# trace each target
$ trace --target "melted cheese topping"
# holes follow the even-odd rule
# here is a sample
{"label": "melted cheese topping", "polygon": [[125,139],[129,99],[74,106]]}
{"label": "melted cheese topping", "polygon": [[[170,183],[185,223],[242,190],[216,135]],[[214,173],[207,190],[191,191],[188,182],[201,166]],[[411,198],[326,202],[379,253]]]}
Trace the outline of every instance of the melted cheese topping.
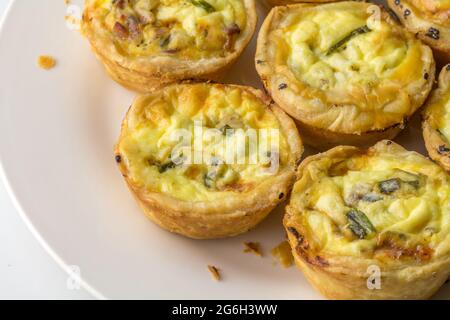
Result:
{"label": "melted cheese topping", "polygon": [[99,22],[102,29],[108,30],[110,37],[121,54],[131,57],[142,57],[156,54],[174,56],[183,59],[197,59],[226,56],[225,53],[234,51],[234,44],[246,26],[247,20],[246,9],[242,0],[93,0],[95,11],[95,20]]}
{"label": "melted cheese topping", "polygon": [[[311,125],[338,131],[344,129],[350,133],[378,130],[400,123],[406,117],[411,115],[417,107],[411,97],[427,83],[425,75],[432,66],[430,51],[420,42],[407,33],[383,20],[376,21],[376,13],[370,10],[370,4],[353,2],[344,2],[314,6],[304,6],[284,11],[282,19],[269,35],[272,45],[268,50],[274,52],[274,62],[277,66],[276,72],[283,73],[287,79],[294,80],[290,86],[298,101],[298,105],[302,112],[315,115],[316,122]],[[318,117],[325,112],[330,117]],[[428,60],[424,59],[424,55],[429,56]],[[306,119],[310,122],[315,119]]]}
{"label": "melted cheese topping", "polygon": [[[450,253],[450,178],[439,166],[415,153],[406,151],[396,154],[381,151],[371,154],[357,155],[345,160],[341,159],[322,158],[309,164],[305,169],[315,180],[306,187],[298,182],[294,188],[291,205],[298,210],[300,222],[306,228],[308,243],[315,251],[332,255],[374,257],[381,260],[386,259],[414,258],[420,260],[424,260]],[[352,211],[365,216],[374,229],[361,238],[351,230],[352,222],[348,215]]]}
{"label": "melted cheese topping", "polygon": [[[220,199],[237,192],[250,192],[260,183],[274,176],[266,174],[272,160],[279,161],[279,170],[283,170],[289,160],[289,148],[277,118],[264,103],[252,93],[240,88],[221,85],[196,84],[194,85],[179,85],[167,87],[163,91],[138,98],[127,117],[118,148],[123,164],[127,166],[128,176],[134,184],[151,192],[160,192],[185,201],[206,201]],[[244,164],[227,160],[228,150],[224,145],[233,145],[240,128],[246,132],[250,129],[267,129],[268,139],[266,145],[260,143],[256,149],[249,147],[250,139],[245,139],[246,160]],[[191,141],[191,150],[185,149],[181,152],[191,152],[191,161],[175,165],[170,158],[175,149],[179,151],[180,140],[174,137],[174,133],[182,129],[191,135],[193,141],[199,129],[205,131],[213,128],[218,129],[218,135],[214,139],[204,134],[198,134],[203,149],[198,148],[196,142]],[[215,160],[196,162],[192,152],[203,150],[204,154],[211,154]],[[272,141],[279,141],[278,159],[274,159],[270,153]],[[253,163],[249,161],[257,153],[260,160]]]}

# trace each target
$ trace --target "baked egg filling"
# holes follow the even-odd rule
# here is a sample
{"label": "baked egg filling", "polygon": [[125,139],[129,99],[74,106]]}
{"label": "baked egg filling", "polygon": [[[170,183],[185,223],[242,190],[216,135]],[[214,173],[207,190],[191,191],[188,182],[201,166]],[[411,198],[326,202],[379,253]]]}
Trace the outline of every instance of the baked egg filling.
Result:
{"label": "baked egg filling", "polygon": [[151,55],[167,55],[188,60],[197,60],[205,58],[223,57],[229,52],[233,52],[235,44],[246,25],[247,21],[246,9],[243,0],[94,0],[95,28],[113,40],[115,46],[122,55],[130,57],[143,57]]}
{"label": "baked egg filling", "polygon": [[[295,208],[299,224],[305,227],[302,230],[312,250],[327,255],[350,256],[372,258],[380,260],[414,259],[418,261],[425,261],[448,254],[450,250],[450,192],[449,177],[442,168],[418,154],[406,151],[396,155],[383,151],[355,155],[350,158],[344,159],[321,158],[309,164],[305,169],[314,181],[307,186],[300,181],[295,185],[291,202],[291,207]],[[301,185],[302,191],[297,190]]]}
{"label": "baked egg filling", "polygon": [[[117,148],[121,161],[127,168],[129,178],[137,185],[151,192],[164,193],[181,200],[192,201],[207,201],[222,198],[232,194],[249,192],[277,173],[268,171],[273,164],[277,164],[277,172],[284,169],[288,163],[290,149],[277,117],[266,104],[251,92],[238,87],[200,83],[169,86],[158,92],[138,98],[130,110],[122,130],[122,138]],[[239,149],[245,155],[239,162]]]}
{"label": "baked egg filling", "polygon": [[298,17],[299,20],[287,29],[287,34],[289,53],[287,62],[289,67],[299,80],[315,88],[326,90],[338,89],[343,90],[349,86],[371,86],[375,87],[392,73],[393,69],[397,68],[405,58],[408,53],[407,42],[391,36],[390,26],[383,22],[379,27],[368,27],[367,22],[368,18],[365,12],[358,10],[326,10],[311,10]]}

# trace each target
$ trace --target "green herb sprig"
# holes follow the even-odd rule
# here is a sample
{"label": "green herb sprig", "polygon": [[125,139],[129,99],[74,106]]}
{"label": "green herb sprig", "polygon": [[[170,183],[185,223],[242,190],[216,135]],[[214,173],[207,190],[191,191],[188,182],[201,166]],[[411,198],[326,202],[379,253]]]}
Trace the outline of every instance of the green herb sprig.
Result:
{"label": "green herb sprig", "polygon": [[347,35],[329,48],[325,56],[329,56],[334,53],[340,48],[356,36],[368,33],[372,31],[367,25],[358,28],[354,30]]}
{"label": "green herb sprig", "polygon": [[349,227],[352,232],[360,239],[365,239],[368,235],[376,232],[375,228],[365,213],[356,209],[353,209],[347,213],[347,218],[349,222]]}
{"label": "green herb sprig", "polygon": [[204,0],[190,0],[190,1],[193,5],[198,7],[204,9],[206,12],[211,13],[215,12],[216,10],[211,4]]}

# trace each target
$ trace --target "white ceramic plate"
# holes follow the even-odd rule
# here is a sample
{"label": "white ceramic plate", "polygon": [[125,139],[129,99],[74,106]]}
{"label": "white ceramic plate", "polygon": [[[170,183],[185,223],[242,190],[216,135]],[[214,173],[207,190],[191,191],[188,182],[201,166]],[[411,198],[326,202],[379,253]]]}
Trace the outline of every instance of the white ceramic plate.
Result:
{"label": "white ceramic plate", "polygon": [[[165,232],[146,219],[140,211],[125,186],[114,162],[113,146],[118,136],[121,121],[135,94],[122,88],[109,79],[90,51],[87,41],[76,32],[68,29],[64,18],[67,8],[63,0],[15,0],[9,11],[0,34],[0,158],[8,188],[22,216],[33,232],[50,253],[63,267],[78,266],[86,288],[98,298],[217,299],[311,299],[320,298],[295,268],[285,269],[275,264],[269,254],[269,250],[285,238],[281,225],[282,209],[276,211],[254,231],[233,239],[213,241],[194,241]],[[254,69],[253,57],[255,48],[254,41],[224,81],[261,87]],[[398,139],[407,148],[423,151],[422,138],[417,121]],[[50,54],[57,58],[59,65],[48,73],[36,67],[36,58],[42,54]],[[265,258],[242,253],[244,241],[259,241],[264,248]],[[207,270],[208,263],[223,269],[223,282],[214,282]],[[442,289],[438,297],[450,297],[448,285],[445,293]],[[260,3],[261,22],[267,9]]]}

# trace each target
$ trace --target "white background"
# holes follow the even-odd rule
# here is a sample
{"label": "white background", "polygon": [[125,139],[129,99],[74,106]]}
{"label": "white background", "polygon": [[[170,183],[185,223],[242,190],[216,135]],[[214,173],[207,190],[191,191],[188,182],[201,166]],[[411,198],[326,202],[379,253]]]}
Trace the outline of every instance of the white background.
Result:
{"label": "white background", "polygon": [[[22,221],[12,203],[5,189],[3,182],[0,181],[0,299],[89,299],[93,298],[83,289],[77,290],[68,290],[67,283],[68,276],[44,250],[33,236]],[[0,0],[0,15],[2,18],[8,5],[11,0]]]}

